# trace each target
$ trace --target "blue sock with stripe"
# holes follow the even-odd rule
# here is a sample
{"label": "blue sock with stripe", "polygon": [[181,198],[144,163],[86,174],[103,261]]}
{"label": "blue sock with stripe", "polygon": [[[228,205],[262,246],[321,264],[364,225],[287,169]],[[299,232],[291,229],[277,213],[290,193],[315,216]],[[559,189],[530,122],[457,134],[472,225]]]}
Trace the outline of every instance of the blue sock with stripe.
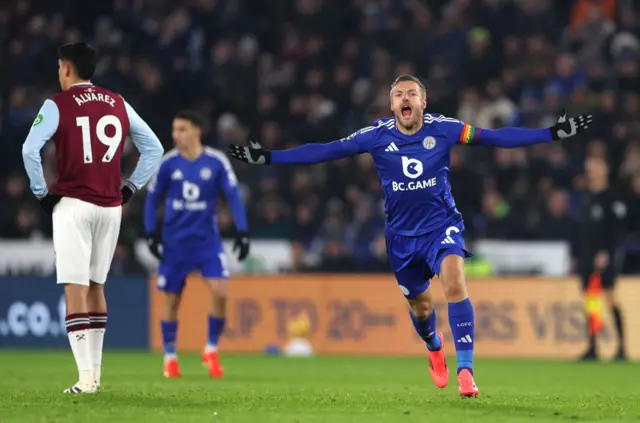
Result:
{"label": "blue sock with stripe", "polygon": [[209,315],[208,320],[208,333],[207,350],[217,349],[220,337],[223,332],[226,320],[224,317],[216,317],[212,315]]}
{"label": "blue sock with stripe", "polygon": [[166,356],[176,356],[176,345],[178,321],[160,321],[162,338],[163,345],[163,349]]}
{"label": "blue sock with stripe", "polygon": [[474,354],[474,311],[473,306],[469,298],[462,301],[448,304],[448,313],[450,326],[455,346],[458,366],[458,373],[463,369],[468,369],[472,371],[473,358]]}
{"label": "blue sock with stripe", "polygon": [[429,351],[438,351],[441,347],[441,339],[435,334],[436,326],[436,313],[434,308],[427,318],[417,318],[410,309],[410,315],[415,329],[418,334],[425,342]]}

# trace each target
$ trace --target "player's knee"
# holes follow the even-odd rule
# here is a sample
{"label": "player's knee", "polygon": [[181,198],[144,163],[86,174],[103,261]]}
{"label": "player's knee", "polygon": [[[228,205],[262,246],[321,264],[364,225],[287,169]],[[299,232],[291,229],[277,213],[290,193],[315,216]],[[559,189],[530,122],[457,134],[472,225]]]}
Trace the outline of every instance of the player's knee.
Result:
{"label": "player's knee", "polygon": [[428,289],[416,297],[417,298],[408,299],[409,304],[413,313],[417,317],[428,317],[432,313],[433,309],[433,300],[430,289]]}
{"label": "player's knee", "polygon": [[467,296],[466,285],[464,275],[464,260],[459,255],[450,255],[442,259],[440,277],[441,278],[446,298],[450,302],[463,301]]}
{"label": "player's knee", "polygon": [[443,283],[444,287],[445,296],[449,302],[456,302],[464,300],[467,296],[467,292],[465,284],[464,279],[451,279],[445,283]]}
{"label": "player's knee", "polygon": [[416,317],[428,317],[432,313],[433,309],[433,305],[431,301],[427,300],[416,300],[410,300],[410,306],[413,313]]}
{"label": "player's knee", "polygon": [[228,296],[228,294],[226,290],[220,289],[222,290],[217,291],[213,291],[212,294],[214,301],[220,302],[222,303],[226,303]]}
{"label": "player's knee", "polygon": [[89,286],[75,283],[64,283],[64,291],[66,296],[75,298],[79,297],[86,298],[89,292]]}
{"label": "player's knee", "polygon": [[89,295],[104,295],[104,284],[102,284],[91,281],[89,287]]}
{"label": "player's knee", "polygon": [[226,280],[208,280],[207,282],[211,290],[211,292],[214,298],[222,300],[227,298],[228,292],[227,288],[228,284]]}
{"label": "player's knee", "polygon": [[179,308],[180,302],[180,295],[172,293],[166,293],[165,300],[164,320],[176,320],[178,315]]}

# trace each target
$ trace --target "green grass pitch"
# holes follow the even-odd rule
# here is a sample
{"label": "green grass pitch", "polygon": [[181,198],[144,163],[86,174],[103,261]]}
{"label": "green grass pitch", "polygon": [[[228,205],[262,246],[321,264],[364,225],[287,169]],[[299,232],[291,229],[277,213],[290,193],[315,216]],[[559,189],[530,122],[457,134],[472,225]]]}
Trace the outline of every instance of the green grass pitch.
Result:
{"label": "green grass pitch", "polygon": [[227,375],[224,380],[210,380],[195,355],[181,356],[182,380],[166,380],[161,376],[161,356],[144,353],[107,352],[104,359],[103,391],[99,395],[69,396],[60,392],[75,382],[75,368],[70,351],[0,351],[0,423],[90,422],[94,423],[133,422],[333,423],[354,422],[379,423],[448,422],[500,423],[505,422],[594,422],[619,421],[640,422],[640,406],[638,382],[640,364],[555,362],[510,360],[478,360],[474,370],[482,394],[479,398],[462,400],[457,393],[457,384],[453,371],[449,387],[441,391],[433,385],[428,374],[427,359],[400,358],[323,357],[306,359],[254,356],[222,356]]}

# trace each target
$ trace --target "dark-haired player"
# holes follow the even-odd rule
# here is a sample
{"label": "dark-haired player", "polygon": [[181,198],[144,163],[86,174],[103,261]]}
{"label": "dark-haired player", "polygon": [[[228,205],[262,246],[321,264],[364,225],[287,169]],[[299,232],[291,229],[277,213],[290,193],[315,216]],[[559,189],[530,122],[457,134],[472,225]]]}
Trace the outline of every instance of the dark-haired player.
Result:
{"label": "dark-haired player", "polygon": [[467,293],[463,267],[465,257],[470,257],[463,240],[464,223],[453,199],[449,178],[449,154],[452,147],[457,144],[511,148],[563,139],[577,134],[586,129],[591,121],[591,116],[581,116],[569,119],[563,114],[552,128],[540,129],[503,128],[495,130],[476,128],[452,118],[424,113],[427,103],[425,86],[415,76],[403,75],[394,80],[390,93],[390,107],[395,117],[377,120],[374,125],[360,130],[345,138],[327,144],[306,144],[289,150],[267,151],[252,139],[250,147],[231,146],[229,152],[236,159],[253,164],[309,164],[338,159],[367,152],[372,155],[382,186],[385,203],[387,252],[401,291],[409,302],[415,329],[425,342],[430,353],[430,373],[437,387],[446,387],[449,375],[443,351],[443,337],[441,332],[436,330],[436,320],[429,280],[436,274],[442,282],[448,304],[449,321],[457,354],[459,394],[463,397],[476,397],[479,391],[474,381],[472,366],[474,342],[474,311]]}
{"label": "dark-haired player", "polygon": [[[136,191],[144,186],[157,168],[163,153],[163,148],[154,133],[121,96],[89,82],[96,68],[96,52],[85,43],[75,43],[59,47],[59,81],[63,92],[44,102],[23,145],[23,157],[33,193],[37,196],[43,209],[53,217],[53,242],[56,259],[57,282],[64,285],[66,304],[66,328],[79,373],[79,382],[64,393],[94,393],[99,391],[101,375],[102,348],[107,319],[107,308],[103,290],[118,239],[121,217],[121,205],[126,203]],[[53,139],[56,149],[57,180],[52,191],[48,192],[41,163],[40,151],[49,139]],[[128,134],[141,154],[138,164],[128,181],[122,187],[120,162],[124,143]]]}
{"label": "dark-haired player", "polygon": [[[176,352],[176,343],[178,323],[178,310],[187,275],[193,272],[199,272],[212,293],[210,313],[208,317],[208,338],[201,357],[211,377],[220,378],[223,374],[217,351],[219,339],[225,326],[227,287],[227,281],[230,276],[216,220],[216,208],[220,190],[225,194],[236,224],[237,235],[233,250],[239,253],[239,260],[244,260],[250,252],[246,216],[236,177],[227,157],[222,153],[201,143],[202,121],[196,112],[184,111],[174,116],[172,134],[176,148],[165,155],[157,174],[149,185],[144,220],[151,252],[161,260],[158,275],[157,288],[165,293],[165,304],[161,325],[164,353],[164,375],[170,378],[181,377]],[[161,240],[157,231],[157,207],[164,196],[164,216]]]}

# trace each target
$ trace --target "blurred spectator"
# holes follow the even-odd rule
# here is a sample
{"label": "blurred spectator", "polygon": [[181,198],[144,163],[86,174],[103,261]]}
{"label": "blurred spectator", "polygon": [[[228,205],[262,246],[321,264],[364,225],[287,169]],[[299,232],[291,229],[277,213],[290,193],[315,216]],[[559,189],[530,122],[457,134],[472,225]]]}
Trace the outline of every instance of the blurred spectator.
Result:
{"label": "blurred spectator", "polygon": [[337,240],[331,240],[325,244],[322,254],[322,258],[319,266],[317,266],[315,270],[320,272],[337,273],[341,273],[353,271],[354,267],[354,263],[351,256],[347,252],[341,242]]}
{"label": "blurred spectator", "polygon": [[474,225],[477,229],[477,233],[480,237],[495,239],[502,239],[517,238],[523,229],[522,220],[517,217],[514,210],[510,206],[504,199],[501,194],[494,190],[488,190],[484,195],[482,202],[482,211],[475,216]]}
{"label": "blurred spectator", "polygon": [[547,202],[547,207],[541,214],[539,226],[540,230],[537,234],[541,240],[564,240],[571,239],[574,229],[573,222],[569,214],[569,199],[566,192],[557,190],[552,193]]}

